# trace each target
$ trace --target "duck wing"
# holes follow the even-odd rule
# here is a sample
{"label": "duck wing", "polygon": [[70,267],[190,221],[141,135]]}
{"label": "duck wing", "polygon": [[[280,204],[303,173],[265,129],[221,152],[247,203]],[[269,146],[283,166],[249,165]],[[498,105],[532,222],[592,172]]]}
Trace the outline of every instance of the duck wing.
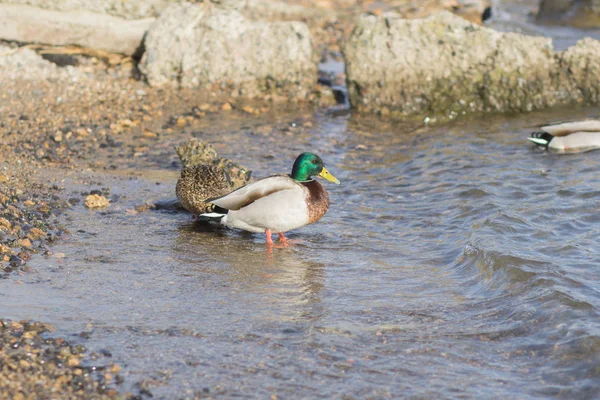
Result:
{"label": "duck wing", "polygon": [[554,136],[565,136],[575,132],[600,132],[600,120],[593,120],[586,120],[566,122],[542,126],[541,130],[550,134]]}
{"label": "duck wing", "polygon": [[293,179],[286,175],[276,175],[263,178],[246,185],[224,196],[209,199],[206,201],[229,210],[238,210],[254,202],[271,194],[285,190],[297,188],[298,184]]}

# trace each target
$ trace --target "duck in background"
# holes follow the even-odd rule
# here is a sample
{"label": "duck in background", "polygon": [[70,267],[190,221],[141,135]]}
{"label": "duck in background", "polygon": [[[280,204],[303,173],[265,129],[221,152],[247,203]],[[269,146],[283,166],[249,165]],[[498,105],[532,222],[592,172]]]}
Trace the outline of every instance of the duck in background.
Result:
{"label": "duck in background", "polygon": [[600,120],[591,120],[586,120],[560,123],[548,125],[540,127],[540,131],[533,132],[528,139],[537,145],[547,149],[559,152],[580,152],[592,150],[600,148]]}

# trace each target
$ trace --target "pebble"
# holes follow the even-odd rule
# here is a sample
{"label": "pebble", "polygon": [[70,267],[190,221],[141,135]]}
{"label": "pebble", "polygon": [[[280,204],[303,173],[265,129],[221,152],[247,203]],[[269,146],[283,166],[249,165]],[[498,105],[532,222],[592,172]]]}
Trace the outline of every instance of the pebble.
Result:
{"label": "pebble", "polygon": [[86,207],[91,208],[89,209],[98,208],[103,208],[109,206],[110,204],[109,200],[105,197],[101,195],[95,194],[91,194],[86,197],[85,202]]}

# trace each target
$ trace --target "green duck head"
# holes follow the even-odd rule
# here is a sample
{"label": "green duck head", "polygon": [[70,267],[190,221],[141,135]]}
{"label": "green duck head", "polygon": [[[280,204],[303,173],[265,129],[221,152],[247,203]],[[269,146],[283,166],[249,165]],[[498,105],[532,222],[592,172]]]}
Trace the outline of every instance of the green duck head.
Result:
{"label": "green duck head", "polygon": [[331,182],[339,185],[340,181],[331,174],[329,172],[325,167],[322,159],[316,154],[310,152],[306,152],[299,155],[296,159],[294,163],[291,175],[292,178],[297,181],[307,181],[313,176],[319,176]]}

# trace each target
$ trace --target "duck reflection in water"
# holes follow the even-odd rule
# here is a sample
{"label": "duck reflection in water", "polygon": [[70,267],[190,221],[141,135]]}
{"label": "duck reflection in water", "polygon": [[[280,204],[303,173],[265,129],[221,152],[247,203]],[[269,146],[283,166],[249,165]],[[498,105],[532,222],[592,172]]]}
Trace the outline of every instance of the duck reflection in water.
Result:
{"label": "duck reflection in water", "polygon": [[[281,302],[295,310],[291,318],[313,319],[320,316],[321,293],[324,287],[324,264],[310,260],[310,254],[302,251],[302,247],[311,244],[300,242],[297,246],[285,248],[275,252],[254,240],[239,240],[244,237],[250,239],[254,236],[250,232],[236,231],[217,225],[196,224],[192,222],[181,226],[172,250],[179,273],[201,277],[206,275],[222,277],[233,287],[250,292],[263,292],[269,294],[264,300]],[[297,305],[302,308],[296,310]]]}

